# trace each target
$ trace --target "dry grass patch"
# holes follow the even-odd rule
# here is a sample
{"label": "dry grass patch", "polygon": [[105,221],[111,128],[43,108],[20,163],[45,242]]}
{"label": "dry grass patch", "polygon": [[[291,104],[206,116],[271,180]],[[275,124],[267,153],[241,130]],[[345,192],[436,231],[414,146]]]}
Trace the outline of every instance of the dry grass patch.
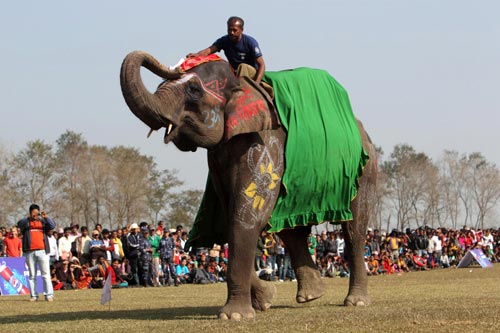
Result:
{"label": "dry grass patch", "polygon": [[327,279],[328,291],[324,297],[312,303],[301,305],[295,303],[296,282],[275,283],[278,291],[272,308],[266,312],[257,314],[257,319],[235,323],[216,320],[218,309],[224,304],[226,296],[226,285],[187,285],[179,287],[112,290],[111,312],[106,306],[100,306],[100,290],[58,291],[54,303],[42,302],[30,303],[26,296],[10,297],[1,297],[0,332],[57,332],[70,331],[129,332],[134,331],[143,332],[163,330],[237,332],[300,332],[304,331],[319,332],[353,331],[418,332],[438,330],[444,332],[498,331],[500,327],[500,318],[498,314],[500,307],[500,264],[488,269],[451,269],[386,276],[369,277],[369,286],[373,304],[366,308],[342,307],[348,286],[348,279]]}

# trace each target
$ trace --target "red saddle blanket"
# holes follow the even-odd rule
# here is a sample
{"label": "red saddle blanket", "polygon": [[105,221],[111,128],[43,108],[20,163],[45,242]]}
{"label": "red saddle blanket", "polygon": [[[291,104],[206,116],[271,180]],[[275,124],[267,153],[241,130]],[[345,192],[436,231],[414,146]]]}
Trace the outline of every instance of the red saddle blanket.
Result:
{"label": "red saddle blanket", "polygon": [[223,59],[218,56],[219,55],[213,54],[211,54],[207,56],[200,56],[188,58],[180,65],[180,67],[183,71],[187,71],[201,64],[214,61],[220,61]]}

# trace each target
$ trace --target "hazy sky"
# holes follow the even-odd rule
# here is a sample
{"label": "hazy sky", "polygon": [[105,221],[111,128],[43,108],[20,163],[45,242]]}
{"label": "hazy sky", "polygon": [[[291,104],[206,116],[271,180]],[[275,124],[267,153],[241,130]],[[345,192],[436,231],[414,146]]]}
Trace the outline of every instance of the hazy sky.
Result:
{"label": "hazy sky", "polygon": [[[160,169],[180,169],[180,177],[192,188],[203,188],[207,171],[205,149],[194,153],[181,153],[174,145],[163,145],[163,131],[155,133],[147,141],[146,136],[149,129],[128,110],[120,91],[119,74],[121,63],[126,54],[134,50],[145,50],[169,66],[189,52],[205,48],[226,32],[226,19],[234,14],[245,18],[245,32],[259,41],[268,70],[279,70],[305,66],[327,69],[349,92],[355,114],[363,121],[373,140],[388,155],[396,143],[407,143],[437,159],[445,148],[464,153],[481,152],[490,160],[500,165],[500,13],[500,1],[402,1],[245,1],[241,6],[239,1],[178,1],[174,4],[168,1],[4,1],[0,6],[0,59],[3,66],[0,77],[1,114],[3,120],[0,142],[14,151],[24,147],[27,141],[39,138],[52,143],[67,129],[80,133],[92,144],[112,146],[121,144],[140,148],[142,153],[155,156]],[[154,89],[160,80],[143,70],[148,87]]]}

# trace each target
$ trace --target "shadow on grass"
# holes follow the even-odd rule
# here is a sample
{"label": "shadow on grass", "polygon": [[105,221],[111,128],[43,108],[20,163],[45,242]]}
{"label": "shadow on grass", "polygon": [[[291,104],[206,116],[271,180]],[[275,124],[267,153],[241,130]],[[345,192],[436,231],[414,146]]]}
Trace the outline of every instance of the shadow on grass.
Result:
{"label": "shadow on grass", "polygon": [[57,322],[70,321],[93,320],[99,319],[104,320],[115,319],[134,320],[145,320],[149,321],[154,320],[216,320],[218,312],[220,307],[179,307],[175,308],[153,309],[117,310],[88,311],[70,312],[60,312],[39,314],[27,316],[24,314],[1,317],[2,324],[17,323],[36,323]]}

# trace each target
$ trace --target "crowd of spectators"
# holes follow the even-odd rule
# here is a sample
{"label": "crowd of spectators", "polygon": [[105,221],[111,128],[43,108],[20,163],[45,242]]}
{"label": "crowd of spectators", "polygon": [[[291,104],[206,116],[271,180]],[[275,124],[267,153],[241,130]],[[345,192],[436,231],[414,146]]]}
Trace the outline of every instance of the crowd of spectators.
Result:
{"label": "crowd of spectators", "polygon": [[[211,248],[199,248],[184,252],[188,234],[180,225],[175,228],[167,228],[161,220],[156,226],[143,222],[114,230],[103,229],[99,223],[90,233],[88,227],[75,224],[49,232],[51,278],[54,290],[102,288],[109,275],[114,287],[177,286],[188,283],[206,284],[226,281],[228,258],[228,245],[215,245]],[[465,227],[460,230],[421,227],[415,230],[408,229],[404,232],[393,230],[389,233],[368,228],[365,241],[364,256],[367,275],[379,275],[455,267],[469,249],[480,248],[491,262],[500,262],[500,229],[475,230]],[[341,230],[333,230],[310,235],[308,239],[309,252],[324,278],[348,277],[350,273],[347,259],[344,254],[345,242]],[[290,257],[285,245],[276,235],[262,231],[255,252],[255,269],[260,278],[271,281],[295,280]],[[19,231],[14,227],[8,229],[0,227],[0,256],[22,257],[22,244]]]}
{"label": "crowd of spectators", "polygon": [[[51,279],[54,290],[102,288],[106,280],[110,275],[113,287],[177,286],[187,283],[212,283],[225,281],[227,268],[227,246],[223,247],[216,245],[211,249],[201,248],[185,253],[184,248],[188,235],[181,225],[174,228],[165,228],[162,220],[156,226],[143,222],[114,230],[103,229],[99,224],[90,232],[87,227],[74,224],[65,228],[59,228],[48,232]],[[19,257],[23,255],[20,234],[17,227],[8,228],[0,227],[0,256]]]}
{"label": "crowd of spectators", "polygon": [[[365,241],[364,256],[366,271],[368,275],[379,275],[455,267],[470,249],[480,248],[491,262],[500,262],[500,229],[475,230],[464,226],[461,230],[439,228],[421,227],[417,229],[406,229],[405,233],[394,229],[389,233],[375,229],[368,228]],[[322,277],[348,277],[350,273],[347,259],[344,254],[345,246],[345,241],[341,230],[333,230],[310,235],[308,241],[309,251],[320,272]],[[287,279],[294,279],[293,272],[290,266],[290,259],[286,249],[278,237],[263,232],[257,246],[255,268],[264,279],[283,281]]]}

